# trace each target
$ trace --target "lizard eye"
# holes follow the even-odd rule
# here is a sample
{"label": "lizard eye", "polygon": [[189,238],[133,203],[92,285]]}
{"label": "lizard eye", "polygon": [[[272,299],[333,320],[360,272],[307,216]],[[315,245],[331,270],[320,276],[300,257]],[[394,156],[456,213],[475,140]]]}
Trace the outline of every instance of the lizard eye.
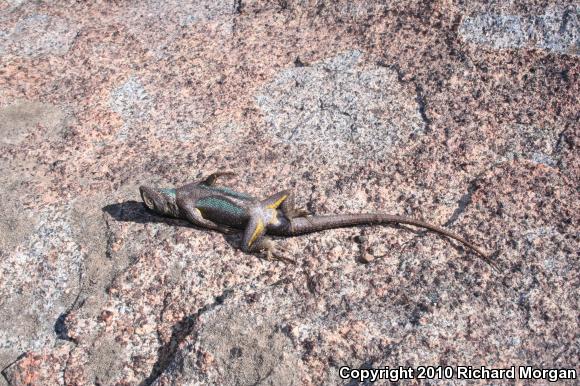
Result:
{"label": "lizard eye", "polygon": [[154,204],[152,200],[148,196],[144,194],[143,196],[143,200],[145,204],[149,209],[153,210],[154,208]]}

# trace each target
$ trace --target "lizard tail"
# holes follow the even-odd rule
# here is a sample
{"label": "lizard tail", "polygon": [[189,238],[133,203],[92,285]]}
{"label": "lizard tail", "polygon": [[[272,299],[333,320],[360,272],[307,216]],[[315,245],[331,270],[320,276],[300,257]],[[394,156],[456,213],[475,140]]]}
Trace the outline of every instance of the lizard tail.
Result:
{"label": "lizard tail", "polygon": [[294,218],[290,220],[289,231],[291,235],[297,235],[321,231],[328,229],[347,227],[361,225],[377,225],[395,223],[410,225],[427,229],[446,236],[463,244],[484,258],[489,263],[493,265],[489,260],[488,255],[476,246],[458,235],[454,233],[437,226],[418,220],[401,216],[376,213],[373,214],[350,214],[311,216]]}

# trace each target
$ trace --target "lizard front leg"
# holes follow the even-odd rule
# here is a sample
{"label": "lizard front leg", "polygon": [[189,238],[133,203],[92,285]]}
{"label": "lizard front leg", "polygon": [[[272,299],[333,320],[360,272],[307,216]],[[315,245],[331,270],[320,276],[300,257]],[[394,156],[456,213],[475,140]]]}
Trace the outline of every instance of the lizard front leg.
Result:
{"label": "lizard front leg", "polygon": [[208,219],[205,219],[200,209],[197,208],[193,205],[187,205],[184,207],[182,207],[183,213],[187,220],[193,224],[201,227],[209,229],[218,231],[222,233],[228,234],[235,233],[236,230],[228,226],[216,223]]}
{"label": "lizard front leg", "polygon": [[227,171],[228,172],[217,172],[210,175],[206,177],[201,181],[198,183],[209,186],[213,186],[219,177],[228,176],[226,177],[231,177],[236,176],[236,173]]}

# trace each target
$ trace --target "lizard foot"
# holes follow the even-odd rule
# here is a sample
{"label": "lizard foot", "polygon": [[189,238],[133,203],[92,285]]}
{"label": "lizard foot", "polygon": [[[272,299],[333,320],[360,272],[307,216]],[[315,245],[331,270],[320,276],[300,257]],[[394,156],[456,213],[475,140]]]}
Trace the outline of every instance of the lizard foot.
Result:
{"label": "lizard foot", "polygon": [[312,213],[306,209],[298,208],[294,208],[290,210],[288,210],[284,213],[287,218],[291,219],[299,217],[305,217],[311,215],[312,215]]}
{"label": "lizard foot", "polygon": [[274,260],[283,261],[281,262],[296,264],[296,261],[292,259],[285,256],[284,256],[283,252],[286,252],[286,250],[282,250],[278,248],[271,246],[269,246],[265,251],[265,256],[266,260],[270,261]]}
{"label": "lizard foot", "polygon": [[219,230],[224,234],[229,235],[231,235],[236,234],[240,232],[240,230],[232,227],[222,225]]}
{"label": "lizard foot", "polygon": [[296,217],[305,217],[311,215],[313,213],[306,209],[299,208],[297,209],[296,209],[294,214],[295,214]]}

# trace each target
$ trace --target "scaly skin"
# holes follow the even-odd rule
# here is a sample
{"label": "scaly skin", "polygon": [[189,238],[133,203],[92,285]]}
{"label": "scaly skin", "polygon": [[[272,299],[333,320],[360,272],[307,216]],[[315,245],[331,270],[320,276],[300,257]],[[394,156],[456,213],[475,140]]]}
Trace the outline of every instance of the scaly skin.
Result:
{"label": "scaly skin", "polygon": [[176,189],[161,189],[141,186],[140,190],[143,201],[149,209],[163,215],[187,220],[198,226],[226,233],[233,233],[236,229],[244,232],[241,249],[247,252],[265,252],[268,259],[275,257],[281,260],[291,261],[277,252],[267,234],[282,236],[294,236],[328,229],[362,225],[397,224],[407,224],[427,229],[460,242],[482,257],[491,265],[497,269],[482,250],[459,236],[440,227],[407,217],[379,213],[359,214],[350,214],[310,216],[306,211],[294,207],[294,197],[292,192],[285,190],[263,200],[223,187],[214,186],[216,181],[220,176],[234,176],[229,172],[213,173],[201,181],[188,184]]}

